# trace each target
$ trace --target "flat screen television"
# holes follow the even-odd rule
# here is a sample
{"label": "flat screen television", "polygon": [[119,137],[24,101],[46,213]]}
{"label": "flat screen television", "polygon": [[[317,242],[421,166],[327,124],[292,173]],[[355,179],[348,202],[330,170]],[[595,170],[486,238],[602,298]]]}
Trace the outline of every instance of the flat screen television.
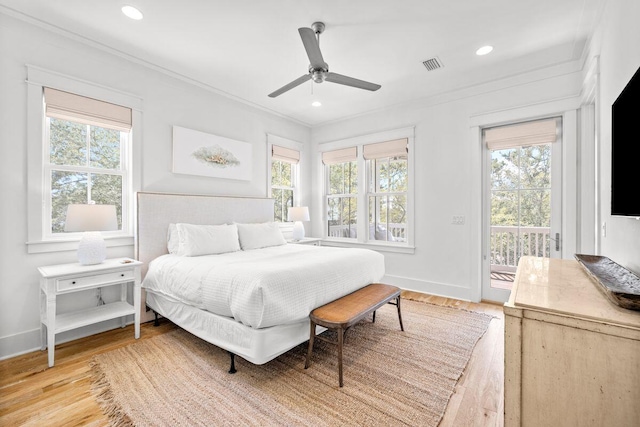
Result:
{"label": "flat screen television", "polygon": [[611,215],[636,217],[640,217],[640,67],[612,105],[612,140]]}

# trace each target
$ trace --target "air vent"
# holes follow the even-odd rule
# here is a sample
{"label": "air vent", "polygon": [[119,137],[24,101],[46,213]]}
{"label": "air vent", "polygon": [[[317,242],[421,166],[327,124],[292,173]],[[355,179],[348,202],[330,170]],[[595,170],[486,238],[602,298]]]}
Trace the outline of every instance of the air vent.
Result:
{"label": "air vent", "polygon": [[434,57],[427,60],[423,61],[423,65],[427,68],[428,71],[432,71],[443,67],[442,63],[440,61],[437,57]]}

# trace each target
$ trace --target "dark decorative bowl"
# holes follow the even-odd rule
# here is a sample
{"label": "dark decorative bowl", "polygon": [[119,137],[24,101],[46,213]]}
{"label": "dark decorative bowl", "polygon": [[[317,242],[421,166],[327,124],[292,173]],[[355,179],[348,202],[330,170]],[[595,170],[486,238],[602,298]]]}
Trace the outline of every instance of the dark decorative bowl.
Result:
{"label": "dark decorative bowl", "polygon": [[597,283],[599,288],[611,302],[625,309],[640,310],[640,277],[606,257],[602,256],[591,255],[575,254],[575,257],[583,267],[591,278]]}

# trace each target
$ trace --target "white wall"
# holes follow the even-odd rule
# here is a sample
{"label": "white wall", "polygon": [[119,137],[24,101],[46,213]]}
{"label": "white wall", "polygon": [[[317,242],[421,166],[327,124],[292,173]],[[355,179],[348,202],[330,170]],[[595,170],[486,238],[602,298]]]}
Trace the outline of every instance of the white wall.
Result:
{"label": "white wall", "polygon": [[[313,128],[312,138],[315,150],[322,143],[385,130],[410,126],[415,126],[415,231],[415,254],[386,253],[386,280],[403,288],[469,300],[480,300],[480,278],[481,176],[481,148],[472,144],[470,128],[478,125],[478,117],[507,117],[513,121],[530,118],[530,114],[555,114],[563,111],[545,110],[548,104],[568,105],[578,109],[581,86],[581,76],[579,63],[571,63],[496,82],[367,115]],[[322,206],[321,195],[314,187],[314,236],[322,232],[321,214]],[[452,225],[453,215],[464,215],[465,225]],[[575,163],[575,156],[564,161]]]}
{"label": "white wall", "polygon": [[[480,183],[479,148],[470,146],[470,125],[478,125],[478,117],[507,117],[511,120],[526,119],[528,114],[562,113],[548,106],[565,105],[564,111],[574,115],[580,104],[584,89],[583,84],[592,57],[599,56],[600,74],[598,123],[600,147],[598,164],[600,185],[598,193],[601,221],[606,223],[607,233],[601,239],[599,252],[640,275],[640,220],[610,216],[611,105],[640,64],[640,3],[636,0],[608,1],[604,14],[591,42],[589,54],[580,62],[565,64],[422,101],[316,127],[311,131],[314,150],[318,150],[318,144],[400,127],[415,126],[416,201],[415,208],[415,254],[386,253],[386,280],[408,289],[472,300],[480,299],[480,236],[481,213],[478,203],[481,192]],[[573,248],[580,248],[579,235],[589,235],[599,224],[582,224],[577,218],[593,218],[582,212],[593,207],[579,205],[590,198],[564,193],[565,207],[565,235],[577,240],[564,243]],[[574,146],[564,155],[564,181],[589,179],[595,175],[593,170],[582,171],[577,159],[581,145],[574,141]],[[313,190],[313,235],[322,234],[322,194],[315,186]],[[465,226],[451,225],[452,215],[465,215]],[[589,191],[591,182],[575,183],[569,186]],[[573,258],[573,253],[565,252],[564,258]],[[640,180],[636,185],[640,196]],[[575,134],[580,130],[570,129]]]}
{"label": "white wall", "polygon": [[[0,161],[2,203],[0,207],[1,238],[0,245],[0,358],[39,348],[39,281],[38,266],[77,261],[74,251],[38,254],[27,254],[27,216],[27,197],[26,96],[27,92],[25,63],[139,96],[143,99],[142,126],[134,131],[142,133],[141,158],[134,158],[134,168],[142,171],[140,190],[208,194],[266,196],[267,132],[309,145],[310,132],[307,127],[219,95],[214,92],[128,60],[112,52],[85,44],[0,13],[0,139],[2,146]],[[175,174],[171,173],[172,125],[178,125],[250,143],[253,147],[253,176],[251,181],[236,181]],[[95,305],[94,291],[62,296],[59,300],[59,312]],[[95,330],[115,327],[115,321],[63,334],[59,342],[83,335]],[[108,256],[133,256],[133,246],[109,248]],[[310,168],[303,165],[302,186],[309,187]],[[301,203],[307,203],[308,194],[303,192]],[[309,163],[309,155],[303,157]]]}
{"label": "white wall", "polygon": [[[591,42],[590,56],[599,56],[600,70],[600,101],[599,105],[600,129],[599,135],[600,139],[599,162],[600,178],[599,194],[600,198],[600,224],[606,224],[606,236],[601,235],[600,254],[608,257],[640,275],[640,220],[623,217],[614,217],[610,216],[611,154],[611,106],[632,76],[640,66],[640,3],[636,0],[619,0],[608,2],[601,22]],[[640,179],[635,183],[630,183],[631,187],[636,189],[636,197],[640,197]],[[638,137],[636,136],[632,143],[637,143]],[[640,112],[640,102],[637,110]]]}

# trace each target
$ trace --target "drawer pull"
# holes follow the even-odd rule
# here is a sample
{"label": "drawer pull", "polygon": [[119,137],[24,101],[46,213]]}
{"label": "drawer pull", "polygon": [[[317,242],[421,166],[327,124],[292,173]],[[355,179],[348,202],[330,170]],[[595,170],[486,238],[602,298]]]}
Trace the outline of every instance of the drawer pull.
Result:
{"label": "drawer pull", "polygon": [[73,281],[72,284],[76,284],[76,281]]}
{"label": "drawer pull", "polygon": [[124,277],[126,275],[122,274],[121,273],[121,277]]}

